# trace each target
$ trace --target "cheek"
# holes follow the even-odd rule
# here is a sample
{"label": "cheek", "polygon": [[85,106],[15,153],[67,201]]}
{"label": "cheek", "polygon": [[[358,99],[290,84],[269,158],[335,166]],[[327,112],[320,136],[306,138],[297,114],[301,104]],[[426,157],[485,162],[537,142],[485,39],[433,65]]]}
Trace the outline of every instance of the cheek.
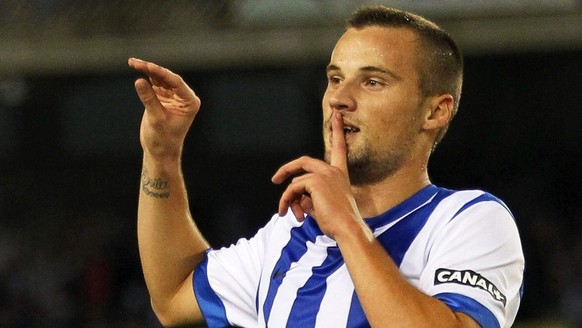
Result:
{"label": "cheek", "polygon": [[331,107],[329,105],[327,94],[328,93],[325,93],[322,100],[322,123],[323,135],[326,136],[327,130],[329,127],[330,121],[329,123],[330,116],[331,118],[332,111]]}
{"label": "cheek", "polygon": [[375,117],[375,120],[373,117],[368,120],[370,129],[369,139],[381,146],[384,145],[388,146],[392,144],[401,142],[405,138],[409,138],[410,134],[409,132],[413,123],[410,116],[392,112],[388,114],[385,112]]}

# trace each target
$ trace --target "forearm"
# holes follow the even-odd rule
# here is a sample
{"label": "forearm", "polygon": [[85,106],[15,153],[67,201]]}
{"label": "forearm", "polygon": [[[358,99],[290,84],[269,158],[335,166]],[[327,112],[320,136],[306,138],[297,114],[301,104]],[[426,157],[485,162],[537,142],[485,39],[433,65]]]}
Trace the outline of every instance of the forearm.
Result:
{"label": "forearm", "polygon": [[181,171],[180,159],[163,162],[155,161],[146,155],[143,162],[138,211],[138,239],[140,255],[145,279],[153,303],[162,307],[167,305],[177,292],[196,265],[202,260],[208,245],[193,221],[189,209],[187,195]]}
{"label": "forearm", "polygon": [[412,285],[403,277],[398,268],[384,249],[375,239],[366,226],[358,225],[347,230],[349,232],[335,237],[344,258],[360,302],[372,327],[477,327],[471,319],[464,315],[455,313],[442,302],[425,294]]}

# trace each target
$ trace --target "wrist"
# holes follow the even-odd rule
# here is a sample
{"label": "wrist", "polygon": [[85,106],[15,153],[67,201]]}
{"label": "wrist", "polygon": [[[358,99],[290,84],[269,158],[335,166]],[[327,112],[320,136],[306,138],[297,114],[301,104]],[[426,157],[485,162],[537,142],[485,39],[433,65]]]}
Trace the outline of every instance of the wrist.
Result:
{"label": "wrist", "polygon": [[152,174],[160,175],[164,175],[181,172],[181,156],[154,156],[150,153],[144,152],[143,159],[143,170],[147,170]]}
{"label": "wrist", "polygon": [[348,221],[339,228],[334,235],[334,239],[335,239],[338,245],[347,245],[357,243],[371,243],[375,238],[373,233],[363,219],[359,218],[355,218]]}
{"label": "wrist", "polygon": [[173,186],[182,184],[183,176],[182,178],[181,163],[180,158],[164,158],[166,159],[154,158],[145,154],[144,153],[143,165],[141,175],[140,190],[146,195],[158,199],[166,199],[170,197],[171,190],[175,188]]}

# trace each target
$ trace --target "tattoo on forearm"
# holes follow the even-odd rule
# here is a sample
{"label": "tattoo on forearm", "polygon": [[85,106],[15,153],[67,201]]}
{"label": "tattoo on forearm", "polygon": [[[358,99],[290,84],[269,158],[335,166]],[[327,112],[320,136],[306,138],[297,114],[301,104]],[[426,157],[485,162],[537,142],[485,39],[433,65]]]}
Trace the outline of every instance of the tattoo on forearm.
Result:
{"label": "tattoo on forearm", "polygon": [[161,178],[151,178],[146,168],[143,168],[141,178],[141,187],[143,192],[147,195],[154,198],[168,198],[170,194],[169,189],[169,182]]}

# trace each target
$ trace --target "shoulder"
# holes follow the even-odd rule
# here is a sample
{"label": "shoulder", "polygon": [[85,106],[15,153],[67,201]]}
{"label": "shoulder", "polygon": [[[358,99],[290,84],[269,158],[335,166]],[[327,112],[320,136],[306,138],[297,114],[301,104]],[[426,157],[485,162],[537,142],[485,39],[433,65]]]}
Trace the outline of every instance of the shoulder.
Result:
{"label": "shoulder", "polygon": [[467,260],[474,259],[481,261],[486,258],[495,261],[499,261],[500,257],[510,257],[517,261],[523,262],[523,253],[519,231],[512,213],[503,201],[490,193],[480,190],[466,190],[456,191],[440,188],[435,198],[434,208],[428,216],[426,223],[414,244],[416,250],[419,246],[424,252],[425,260],[463,259]]}
{"label": "shoulder", "polygon": [[[519,233],[512,213],[503,201],[490,193],[480,190],[472,190],[454,191],[442,189],[446,193],[435,210],[441,212],[439,217],[435,217],[432,223],[436,228],[427,239],[426,260],[423,273],[422,284],[427,293],[440,299],[457,311],[464,312],[477,319],[479,313],[491,313],[489,322],[497,321],[503,325],[513,322],[520,300],[520,292],[523,281],[524,258]],[[457,308],[455,304],[465,296],[486,307],[488,311],[478,310],[480,305],[473,309]]]}
{"label": "shoulder", "polygon": [[491,221],[496,219],[505,221],[507,220],[514,225],[514,218],[512,213],[509,208],[501,199],[490,193],[479,189],[457,190],[438,188],[438,192],[435,198],[439,203],[435,208],[435,212],[447,218],[448,223],[452,223],[458,219],[468,217]]}
{"label": "shoulder", "polygon": [[290,210],[286,215],[282,216],[274,214],[268,222],[256,232],[256,234],[250,238],[241,238],[234,244],[227,247],[223,247],[219,249],[212,249],[208,252],[211,257],[216,256],[223,256],[230,253],[233,256],[240,257],[245,252],[249,252],[252,254],[256,254],[261,258],[263,257],[265,252],[273,248],[273,245],[282,243],[282,241],[288,240],[293,229],[302,225],[302,222],[297,221]]}

